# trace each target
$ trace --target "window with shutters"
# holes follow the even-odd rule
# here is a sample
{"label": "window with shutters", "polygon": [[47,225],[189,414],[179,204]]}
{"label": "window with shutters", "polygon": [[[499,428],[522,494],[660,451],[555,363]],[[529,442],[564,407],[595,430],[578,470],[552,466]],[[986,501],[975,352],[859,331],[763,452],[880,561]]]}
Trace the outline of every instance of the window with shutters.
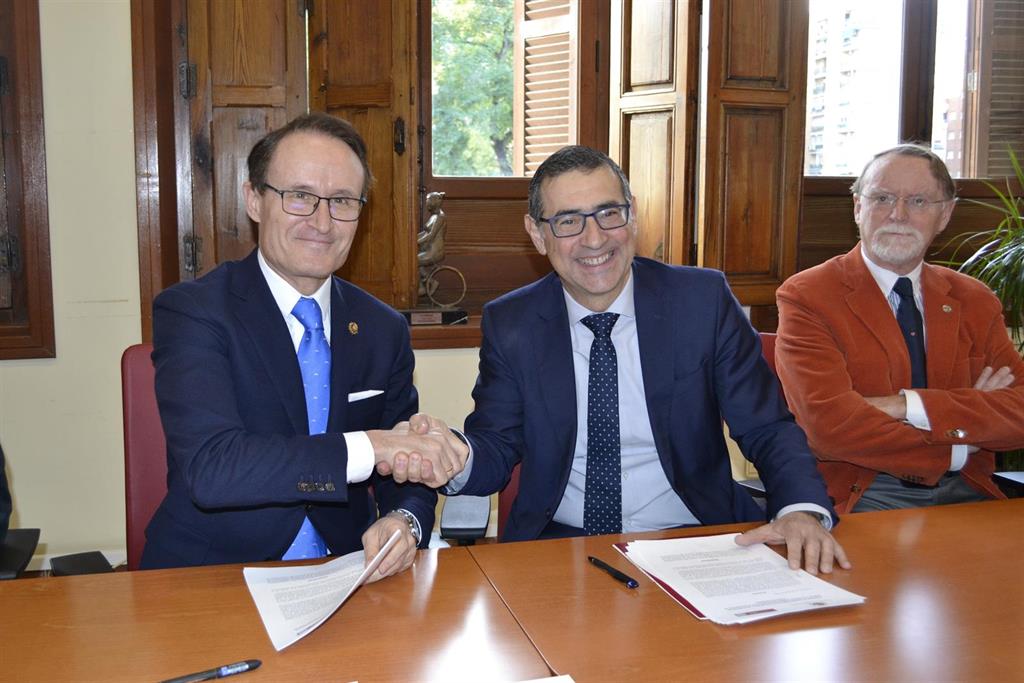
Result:
{"label": "window with shutters", "polygon": [[855,176],[873,152],[909,139],[927,144],[946,161],[954,178],[997,177],[1013,174],[1007,150],[1011,147],[1019,157],[1024,156],[1024,8],[1024,0],[906,0],[905,4],[886,0],[810,0],[810,16],[805,171],[808,176]]}
{"label": "window with shutters", "polygon": [[443,264],[451,269],[439,273],[436,300],[452,301],[461,289],[460,274],[465,280],[465,297],[460,303],[473,317],[487,301],[538,278],[550,269],[547,259],[536,252],[523,228],[529,177],[550,153],[568,144],[584,144],[608,150],[608,0],[420,0],[420,54],[432,56],[420,62],[420,208],[428,192],[445,192],[442,206],[447,224]]}

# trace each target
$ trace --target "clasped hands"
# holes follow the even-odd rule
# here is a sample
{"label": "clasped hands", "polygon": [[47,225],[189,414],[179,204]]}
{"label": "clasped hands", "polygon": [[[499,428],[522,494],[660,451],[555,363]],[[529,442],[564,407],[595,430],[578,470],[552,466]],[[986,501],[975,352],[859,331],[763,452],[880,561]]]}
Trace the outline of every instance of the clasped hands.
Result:
{"label": "clasped hands", "polygon": [[372,430],[367,432],[374,450],[376,471],[383,476],[391,475],[397,483],[409,482],[422,483],[434,488],[441,487],[463,470],[469,455],[469,447],[451,432],[450,428],[441,420],[421,413],[412,416],[409,421],[400,423],[390,430]]}

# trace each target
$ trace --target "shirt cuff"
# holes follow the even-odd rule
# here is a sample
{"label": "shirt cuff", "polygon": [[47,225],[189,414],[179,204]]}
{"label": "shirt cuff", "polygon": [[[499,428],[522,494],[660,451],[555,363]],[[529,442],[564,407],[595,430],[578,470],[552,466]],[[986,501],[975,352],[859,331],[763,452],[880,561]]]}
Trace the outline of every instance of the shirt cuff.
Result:
{"label": "shirt cuff", "polygon": [[824,508],[816,504],[808,503],[798,503],[785,506],[780,510],[775,519],[778,519],[790,513],[802,511],[817,516],[820,522],[826,531],[831,531],[833,524],[833,520],[831,514]]}
{"label": "shirt cuff", "polygon": [[459,493],[468,481],[471,475],[474,453],[472,445],[466,436],[458,430],[452,428],[451,431],[454,434],[469,447],[469,454],[463,470],[455,476],[442,488],[442,492],[446,495],[455,495]]}
{"label": "shirt cuff", "polygon": [[359,483],[369,478],[373,470],[375,462],[374,450],[371,442],[365,431],[347,432],[343,434],[346,442],[347,452],[347,483]]}
{"label": "shirt cuff", "polygon": [[931,429],[930,422],[924,407],[923,402],[918,393],[913,390],[901,390],[901,393],[904,397],[906,401],[906,422],[918,429],[928,431]]}
{"label": "shirt cuff", "polygon": [[958,471],[964,467],[967,461],[970,452],[969,450],[969,446],[965,444],[957,444],[951,446],[951,458],[950,471]]}

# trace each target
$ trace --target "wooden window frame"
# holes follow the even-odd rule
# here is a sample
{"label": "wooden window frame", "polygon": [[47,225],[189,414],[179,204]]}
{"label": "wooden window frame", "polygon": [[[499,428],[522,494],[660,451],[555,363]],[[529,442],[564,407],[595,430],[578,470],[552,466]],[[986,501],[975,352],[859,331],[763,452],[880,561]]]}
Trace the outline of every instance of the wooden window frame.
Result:
{"label": "wooden window frame", "polygon": [[11,280],[12,307],[0,313],[0,360],[38,358],[52,358],[56,356],[48,221],[47,186],[44,132],[38,3],[19,0],[3,0],[0,13],[2,55],[6,64],[3,80],[4,152],[6,171],[6,204],[8,229],[17,241],[17,257]]}

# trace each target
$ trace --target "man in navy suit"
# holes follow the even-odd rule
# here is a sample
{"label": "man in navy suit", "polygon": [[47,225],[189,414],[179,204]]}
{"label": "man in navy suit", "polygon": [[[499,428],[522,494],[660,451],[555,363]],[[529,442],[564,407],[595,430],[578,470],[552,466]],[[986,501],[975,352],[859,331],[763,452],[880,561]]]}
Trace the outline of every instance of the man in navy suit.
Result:
{"label": "man in navy suit", "polygon": [[433,525],[436,488],[461,469],[467,449],[446,435],[404,436],[385,431],[416,413],[418,401],[412,378],[414,361],[406,323],[398,313],[358,288],[332,275],[346,260],[371,180],[364,142],[349,123],[324,114],[308,114],[261,139],[248,156],[249,180],[243,186],[247,213],[258,225],[258,249],[241,261],[226,263],[196,281],[180,283],[161,293],[154,302],[154,353],[157,398],[167,439],[168,492],[148,528],[143,568],[315,557],[363,549],[370,559],[396,530],[401,537],[379,567],[378,578],[405,569],[412,563],[417,545],[425,547]]}
{"label": "man in navy suit", "polygon": [[[475,409],[464,426],[472,451],[465,469],[446,490],[479,496],[503,489],[517,463],[521,465],[519,488],[503,541],[599,533],[629,532],[689,525],[765,520],[766,524],[741,536],[739,543],[787,543],[790,566],[830,572],[834,562],[849,568],[844,551],[829,533],[835,517],[804,435],[786,408],[773,374],[762,358],[758,339],[719,271],[666,265],[634,256],[638,229],[627,179],[612,159],[594,150],[573,145],[555,153],[539,167],[531,181],[525,227],[539,253],[547,255],[556,272],[490,303],[483,312],[480,372],[474,391]],[[722,426],[723,417],[747,458],[755,464],[767,490],[767,515],[732,478]]]}

